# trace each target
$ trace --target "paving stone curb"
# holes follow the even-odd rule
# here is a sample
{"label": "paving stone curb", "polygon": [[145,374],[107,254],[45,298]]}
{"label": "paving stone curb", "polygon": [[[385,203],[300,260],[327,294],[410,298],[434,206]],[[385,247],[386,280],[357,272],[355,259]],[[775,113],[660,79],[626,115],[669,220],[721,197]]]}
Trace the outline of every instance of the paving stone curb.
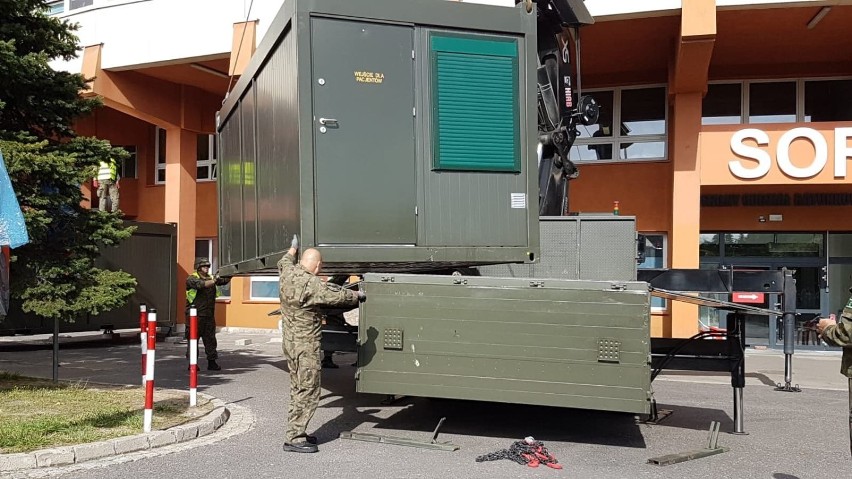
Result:
{"label": "paving stone curb", "polygon": [[227,423],[231,413],[223,401],[200,392],[198,396],[209,400],[214,409],[203,417],[186,424],[177,426],[161,431],[156,431],[90,443],[38,450],[26,453],[0,454],[0,474],[36,468],[64,466],[107,457],[124,455],[130,453],[193,440],[212,433]]}

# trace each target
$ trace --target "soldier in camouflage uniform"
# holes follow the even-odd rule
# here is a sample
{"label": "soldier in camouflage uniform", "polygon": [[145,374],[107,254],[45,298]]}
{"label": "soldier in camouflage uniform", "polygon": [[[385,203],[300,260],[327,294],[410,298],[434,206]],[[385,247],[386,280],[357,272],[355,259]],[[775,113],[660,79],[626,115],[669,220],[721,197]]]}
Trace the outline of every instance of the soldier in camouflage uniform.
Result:
{"label": "soldier in camouflage uniform", "polygon": [[298,238],[294,235],[291,247],[278,263],[280,278],[280,295],[283,326],[283,350],[290,376],[290,401],[288,409],[288,423],[285,435],[284,451],[310,453],[317,452],[316,438],[305,433],[307,426],[317,407],[320,395],[320,342],[323,317],[322,307],[353,307],[366,298],[364,292],[331,287],[318,277],[322,264],[320,251],[312,248],[305,251],[297,265]]}
{"label": "soldier in camouflage uniform", "polygon": [[[850,453],[852,453],[852,297],[848,301],[841,314],[841,319],[838,324],[834,318],[824,318],[820,319],[817,325],[817,330],[822,338],[831,346],[843,347],[841,367],[841,373],[848,378],[849,384],[849,415],[850,437]],[[849,292],[852,293],[852,287]]]}
{"label": "soldier in camouflage uniform", "polygon": [[205,351],[208,362],[208,370],[218,371],[222,369],[217,362],[218,356],[214,314],[215,310],[215,300],[219,293],[218,286],[230,283],[230,278],[221,278],[217,275],[212,277],[209,273],[210,261],[206,258],[197,258],[195,264],[195,272],[188,276],[186,282],[186,327],[185,336],[188,340],[189,330],[189,320],[190,308],[196,308],[199,339],[203,341]]}

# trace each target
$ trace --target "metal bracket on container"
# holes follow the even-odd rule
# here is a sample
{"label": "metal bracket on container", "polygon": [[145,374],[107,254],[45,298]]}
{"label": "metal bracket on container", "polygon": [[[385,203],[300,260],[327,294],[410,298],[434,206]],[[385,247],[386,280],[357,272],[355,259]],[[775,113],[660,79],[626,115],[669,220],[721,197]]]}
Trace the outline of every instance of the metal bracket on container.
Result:
{"label": "metal bracket on container", "polygon": [[627,286],[626,284],[622,283],[612,283],[610,289],[618,291],[622,291],[626,290]]}
{"label": "metal bracket on container", "polygon": [[351,432],[347,431],[341,432],[339,437],[342,439],[356,440],[414,447],[447,451],[457,451],[460,447],[448,442],[438,442],[437,439],[440,429],[446,418],[442,416],[433,433],[430,441],[388,436],[366,433]]}
{"label": "metal bracket on container", "polygon": [[381,276],[380,279],[381,282],[395,282],[395,277],[391,276]]}
{"label": "metal bracket on container", "polygon": [[539,287],[540,288],[545,286],[544,281],[530,281],[529,284],[529,286],[535,288],[535,287]]}
{"label": "metal bracket on container", "polygon": [[648,463],[663,466],[669,465],[719,454],[730,450],[726,447],[719,447],[717,443],[719,434],[720,423],[717,421],[712,421],[710,426],[707,447],[702,449],[656,457],[648,459]]}
{"label": "metal bracket on container", "polygon": [[466,279],[459,277],[454,277],[452,281],[452,284],[457,285],[465,285],[468,283],[467,279]]}

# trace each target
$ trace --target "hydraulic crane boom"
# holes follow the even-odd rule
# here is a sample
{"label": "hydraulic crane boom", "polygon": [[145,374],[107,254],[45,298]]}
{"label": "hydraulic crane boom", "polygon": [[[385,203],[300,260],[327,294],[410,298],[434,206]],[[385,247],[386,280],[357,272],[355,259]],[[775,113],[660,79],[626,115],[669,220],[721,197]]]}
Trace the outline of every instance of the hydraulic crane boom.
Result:
{"label": "hydraulic crane boom", "polygon": [[[581,26],[595,23],[582,0],[516,0],[516,4],[522,2],[530,13],[535,3],[538,27],[538,67],[537,71],[539,150],[539,216],[560,216],[568,213],[568,182],[579,175],[576,165],[570,160],[570,150],[578,133],[577,124],[587,125],[597,122],[598,106],[591,97],[581,95],[580,82],[579,30]],[[575,57],[572,63],[566,33],[570,33],[575,43]]]}

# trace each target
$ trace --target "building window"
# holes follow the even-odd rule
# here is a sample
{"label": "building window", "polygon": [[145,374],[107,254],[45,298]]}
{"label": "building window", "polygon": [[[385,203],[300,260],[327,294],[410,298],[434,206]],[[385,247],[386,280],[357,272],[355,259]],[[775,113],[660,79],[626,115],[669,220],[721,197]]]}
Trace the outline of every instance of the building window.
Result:
{"label": "building window", "polygon": [[738,124],[742,123],[742,85],[738,83],[730,84],[712,84],[708,85],[708,90],[703,100],[702,109],[702,125],[725,124]]}
{"label": "building window", "polygon": [[[658,269],[666,267],[667,249],[667,235],[658,233],[643,233],[645,244],[645,256],[643,261],[636,266],[640,269]],[[661,312],[667,310],[667,302],[664,298],[651,297],[651,304],[652,312]]]}
{"label": "building window", "polygon": [[216,135],[199,134],[197,138],[197,181],[215,181],[217,176],[217,154]]}
{"label": "building window", "polygon": [[118,171],[120,178],[137,178],[137,151],[136,146],[118,146],[118,148],[123,148],[130,156],[124,159],[119,166],[119,170]]}
{"label": "building window", "polygon": [[588,92],[599,104],[601,113],[597,124],[579,127],[580,133],[571,151],[571,159],[576,162],[591,161],[627,161],[660,160],[666,158],[667,130],[667,112],[666,89],[662,87],[642,87]]}
{"label": "building window", "polygon": [[805,81],[804,105],[805,111],[804,122],[852,121],[852,79],[836,80]]}
{"label": "building window", "polygon": [[713,83],[709,85],[702,106],[702,125],[761,123],[825,122],[852,121],[852,79],[796,79],[781,81],[747,81],[732,83]]}
{"label": "building window", "polygon": [[94,1],[95,0],[70,0],[69,3],[69,10],[73,10],[93,5]]}
{"label": "building window", "polygon": [[52,1],[46,3],[47,13],[49,15],[56,15],[64,13],[65,9],[64,0],[59,1]]}
{"label": "building window", "polygon": [[166,130],[158,127],[156,128],[155,145],[155,161],[154,184],[164,184],[166,180]]}
{"label": "building window", "polygon": [[[208,239],[200,238],[195,240],[195,258],[207,258],[211,263],[210,274],[213,275],[218,271],[217,240],[215,239]],[[218,287],[220,295],[219,294],[219,299],[226,299],[231,297],[231,283],[229,283]]]}
{"label": "building window", "polygon": [[[215,135],[202,134],[197,136],[197,175],[196,177],[198,181],[215,181],[217,176],[217,147]],[[155,142],[155,150],[156,154],[155,163],[155,184],[164,184],[166,180],[166,130],[158,127]]]}
{"label": "building window", "polygon": [[250,295],[249,299],[253,301],[279,301],[279,281],[278,277],[272,276],[254,276],[250,278]]}
{"label": "building window", "polygon": [[795,80],[784,82],[762,82],[749,84],[749,98],[748,102],[749,110],[748,121],[753,124],[762,123],[792,123],[797,121],[797,103],[796,94],[797,88]]}

